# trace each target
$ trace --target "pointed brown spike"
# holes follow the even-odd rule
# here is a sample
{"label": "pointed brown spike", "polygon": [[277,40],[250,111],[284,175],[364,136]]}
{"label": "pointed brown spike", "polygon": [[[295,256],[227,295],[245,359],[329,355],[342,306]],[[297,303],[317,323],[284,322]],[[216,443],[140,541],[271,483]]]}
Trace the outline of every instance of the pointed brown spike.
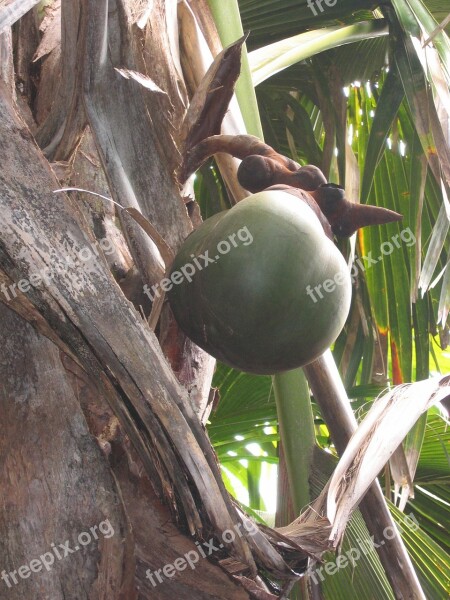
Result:
{"label": "pointed brown spike", "polygon": [[404,216],[392,210],[380,207],[369,205],[364,205],[352,203],[344,200],[346,208],[332,224],[333,232],[337,235],[343,237],[349,237],[361,227],[384,224],[401,220]]}

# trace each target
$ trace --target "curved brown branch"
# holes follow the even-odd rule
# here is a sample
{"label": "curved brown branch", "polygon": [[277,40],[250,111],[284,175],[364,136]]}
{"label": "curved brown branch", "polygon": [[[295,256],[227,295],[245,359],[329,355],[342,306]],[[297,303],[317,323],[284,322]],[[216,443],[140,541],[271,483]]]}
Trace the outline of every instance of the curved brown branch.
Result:
{"label": "curved brown branch", "polygon": [[299,164],[275,151],[272,147],[264,143],[257,137],[250,135],[216,135],[205,139],[198,144],[186,153],[179,177],[182,184],[193,173],[210,157],[217,153],[226,153],[242,160],[248,156],[253,155],[259,155],[269,158],[283,166],[288,170],[294,172],[300,168]]}

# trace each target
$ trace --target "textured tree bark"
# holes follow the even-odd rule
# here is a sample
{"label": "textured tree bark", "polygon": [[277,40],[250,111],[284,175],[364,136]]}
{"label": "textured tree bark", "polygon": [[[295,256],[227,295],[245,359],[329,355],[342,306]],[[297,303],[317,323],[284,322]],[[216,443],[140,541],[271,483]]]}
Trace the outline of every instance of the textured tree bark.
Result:
{"label": "textured tree bark", "polygon": [[[50,341],[38,333],[15,312],[0,303],[0,341],[2,350],[0,363],[2,428],[0,443],[2,494],[0,506],[0,597],[10,600],[39,597],[55,600],[115,600],[181,598],[245,600],[249,595],[240,589],[217,567],[205,559],[170,580],[160,570],[186,554],[198,551],[193,541],[180,533],[167,509],[156,496],[139,459],[130,446],[109,408],[85,373]],[[29,567],[32,560],[44,562],[49,568],[32,563],[35,573]],[[64,545],[74,551],[65,556]]]}
{"label": "textured tree bark", "polygon": [[[179,164],[180,156],[174,139],[184,114],[186,100],[186,91],[174,57],[173,24],[169,20],[177,2],[154,2],[151,8],[150,32],[146,32],[142,54],[136,50],[137,43],[129,27],[130,16],[126,2],[113,3],[118,10],[107,12],[108,3],[83,0],[82,5],[86,30],[86,49],[78,58],[83,64],[83,98],[88,118],[113,198],[122,205],[138,208],[151,222],[173,250],[177,250],[193,227],[184,204],[174,173]],[[172,365],[180,381],[190,394],[199,414],[203,414],[206,408],[215,361],[183,336],[169,314],[169,332],[163,341],[163,350],[170,361],[174,345],[180,348]],[[150,287],[154,284],[159,285],[163,274],[151,267],[159,262],[155,256],[154,245],[135,223],[127,215],[121,216],[122,225],[144,283]],[[163,86],[164,93],[146,91],[135,82],[127,80],[115,70],[118,66],[133,70],[143,65],[146,73],[158,85]],[[108,57],[104,56],[104,47],[109,49]]]}
{"label": "textured tree bark", "polygon": [[[0,148],[6,180],[0,183],[0,202],[4,209],[0,235],[3,242],[0,261],[9,276],[17,281],[50,269],[53,275],[48,281],[41,277],[40,287],[29,286],[28,296],[75,355],[89,374],[97,380],[123,421],[129,435],[140,449],[141,457],[157,487],[159,482],[166,494],[176,483],[181,505],[174,501],[172,506],[182,519],[186,519],[191,532],[200,531],[202,519],[180,463],[166,436],[181,440],[179,449],[188,469],[203,490],[203,502],[210,506],[211,516],[220,530],[230,529],[236,522],[235,511],[224,489],[212,449],[195,415],[186,393],[179,385],[163,356],[157,339],[123,296],[112,278],[102,256],[80,263],[79,251],[87,247],[94,258],[92,237],[77,206],[69,201],[56,202],[51,190],[58,185],[45,160],[34,145],[29,133],[14,113],[5,96],[0,93]],[[235,544],[238,553],[248,554],[241,538]],[[131,400],[131,406],[119,399],[122,393]],[[160,472],[154,467],[162,461],[165,466]],[[141,427],[136,420],[137,414],[142,421]],[[74,260],[71,266],[65,259]]]}
{"label": "textured tree bark", "polygon": [[[122,542],[131,536],[117,489],[102,452],[89,433],[82,411],[61,363],[59,350],[49,340],[38,333],[12,310],[0,303],[0,331],[1,359],[0,363],[2,430],[0,441],[2,499],[0,505],[0,569],[7,574],[0,583],[0,597],[9,599],[34,598],[38,591],[41,598],[63,599],[118,598],[118,589],[126,591],[133,582],[127,574],[133,572],[133,555],[127,552],[127,544]],[[29,570],[30,562],[44,555],[45,567],[34,564],[35,572]],[[66,557],[60,545],[70,540],[70,549],[80,548]],[[106,537],[97,529],[102,522]],[[97,540],[90,528],[96,526]]]}

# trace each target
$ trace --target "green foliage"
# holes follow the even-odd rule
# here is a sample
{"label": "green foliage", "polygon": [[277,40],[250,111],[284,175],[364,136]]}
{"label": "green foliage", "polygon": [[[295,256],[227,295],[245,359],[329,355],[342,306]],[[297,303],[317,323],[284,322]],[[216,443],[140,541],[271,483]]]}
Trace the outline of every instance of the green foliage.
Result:
{"label": "green foliage", "polygon": [[[394,0],[382,4],[382,13],[376,1],[342,0],[315,16],[304,0],[238,0],[244,30],[250,32],[248,43],[250,64],[274,73],[255,88],[266,142],[302,164],[311,163],[321,167],[333,182],[349,183],[349,165],[355,158],[360,182],[360,201],[397,210],[405,216],[402,222],[360,230],[355,243],[338,246],[346,257],[355,251],[359,267],[354,279],[353,303],[346,326],[334,346],[334,355],[357,417],[361,419],[385,385],[424,379],[439,373],[450,373],[450,352],[444,348],[450,333],[442,320],[450,303],[450,246],[447,210],[449,154],[444,142],[447,133],[436,115],[446,116],[436,99],[440,93],[449,111],[450,42],[442,31],[434,37],[432,59],[421,46],[448,14],[447,0]],[[392,505],[392,514],[404,531],[403,536],[427,598],[438,600],[448,596],[450,475],[450,427],[436,408],[409,435],[404,445],[420,453],[415,479],[415,497],[409,500],[404,514],[413,514],[421,528],[405,528],[405,516]],[[243,374],[219,365],[214,381],[222,397],[208,427],[220,460],[233,478],[225,477],[229,490],[239,496],[244,488],[251,491],[246,499],[252,508],[260,510],[255,474],[264,461],[272,465],[277,459],[277,417],[271,378]],[[375,552],[358,561],[355,569],[343,569],[326,579],[321,590],[325,598],[388,598],[393,597]],[[335,451],[326,426],[312,398],[316,443],[328,452],[316,455],[310,476],[312,498],[320,492],[335,463]],[[345,27],[371,21],[372,32],[388,24],[390,34],[345,44]],[[311,42],[309,55],[307,40],[316,39],[323,28],[342,34],[335,47],[319,53]],[[358,512],[349,526],[343,549],[368,536]],[[277,56],[277,48],[290,52],[289,57]],[[308,31],[313,32],[294,41],[288,39]],[[220,197],[227,197],[218,181]]]}

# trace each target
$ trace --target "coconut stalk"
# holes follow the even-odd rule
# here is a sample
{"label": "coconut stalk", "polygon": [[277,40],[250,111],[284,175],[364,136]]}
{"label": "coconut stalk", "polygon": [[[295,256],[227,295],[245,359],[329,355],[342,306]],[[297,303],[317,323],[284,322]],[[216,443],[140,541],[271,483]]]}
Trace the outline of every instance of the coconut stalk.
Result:
{"label": "coconut stalk", "polygon": [[[388,527],[396,528],[379,483],[375,481],[370,487],[359,506],[370,534],[378,540],[384,540],[383,544],[376,548],[382,564],[397,599],[426,599],[423,592],[406,549],[399,535],[389,539],[383,537],[383,532]],[[326,353],[312,363],[303,368],[311,388],[312,392],[319,406],[339,455],[343,454],[350,439],[358,426],[338,370],[330,349]]]}

